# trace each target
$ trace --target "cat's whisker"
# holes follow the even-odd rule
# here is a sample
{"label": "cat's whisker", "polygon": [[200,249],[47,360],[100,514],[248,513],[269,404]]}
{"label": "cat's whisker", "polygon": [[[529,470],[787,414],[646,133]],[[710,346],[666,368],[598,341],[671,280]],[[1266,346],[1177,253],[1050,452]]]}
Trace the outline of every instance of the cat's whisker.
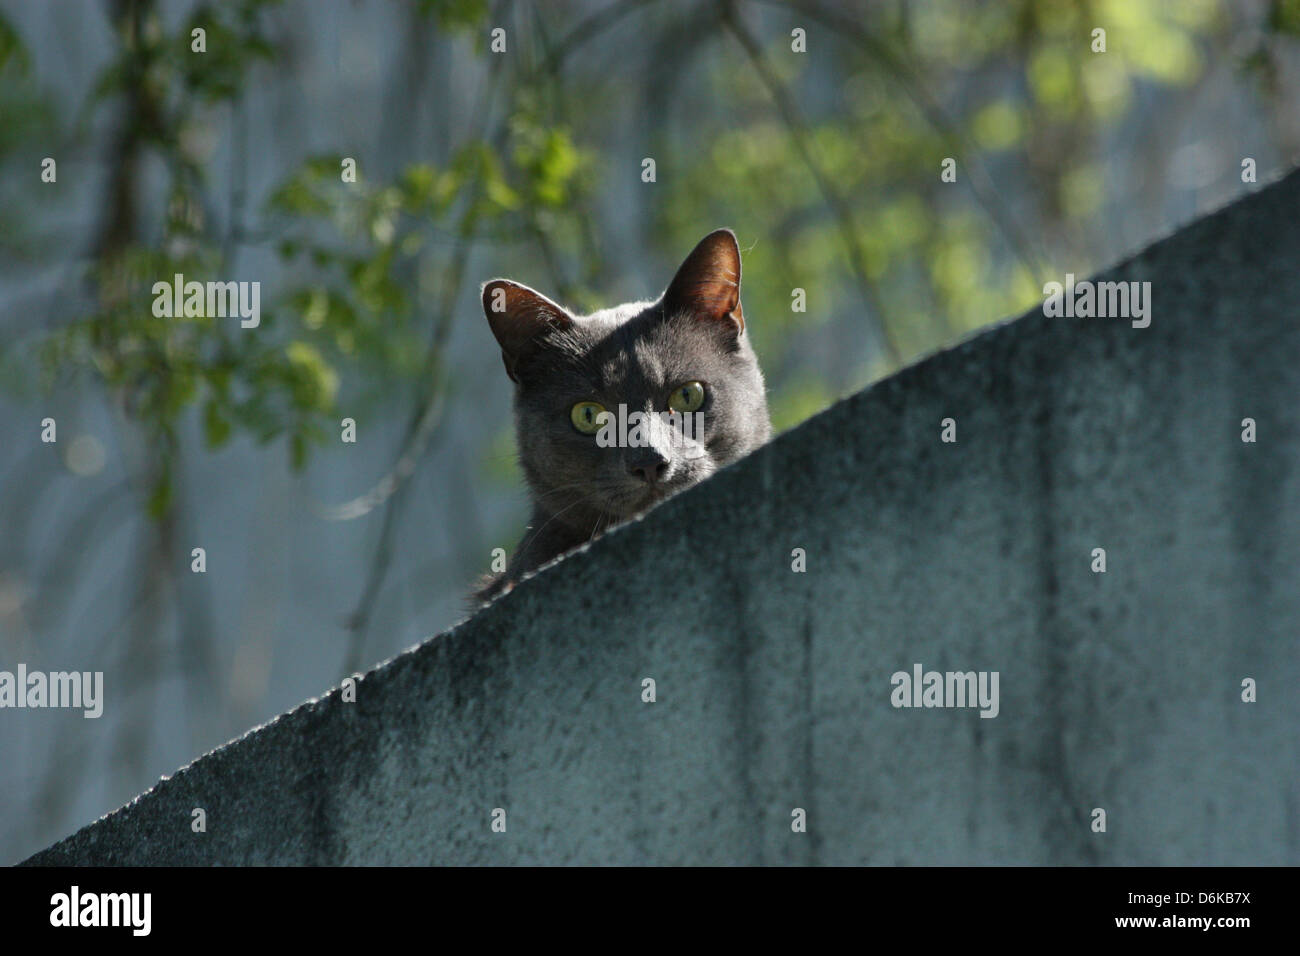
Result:
{"label": "cat's whisker", "polygon": [[555,513],[537,529],[527,536],[520,545],[519,550],[523,550],[530,541],[536,539],[545,528],[566,512],[583,503],[581,498],[568,506]]}
{"label": "cat's whisker", "polygon": [[541,501],[545,501],[552,500],[560,496],[566,496],[575,491],[589,492],[594,488],[597,490],[603,490],[591,482],[575,483],[565,487],[550,489],[544,492],[537,493],[534,500]]}
{"label": "cat's whisker", "polygon": [[618,479],[595,476],[591,478],[549,488],[537,493],[537,498],[546,498],[572,490],[579,489],[586,491],[611,492],[625,489],[627,485]]}

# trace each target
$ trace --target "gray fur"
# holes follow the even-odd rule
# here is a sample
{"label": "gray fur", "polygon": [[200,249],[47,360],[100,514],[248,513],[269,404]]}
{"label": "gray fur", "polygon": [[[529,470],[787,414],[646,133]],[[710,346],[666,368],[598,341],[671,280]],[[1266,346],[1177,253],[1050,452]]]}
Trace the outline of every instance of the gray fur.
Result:
{"label": "gray fur", "polygon": [[[531,521],[505,572],[482,587],[477,596],[484,601],[510,588],[520,577],[674,493],[695,484],[766,442],[771,431],[762,374],[743,324],[739,303],[739,256],[732,233],[720,230],[706,238],[682,267],[669,290],[656,301],[629,303],[579,317],[525,287],[507,283],[515,310],[508,318],[493,314],[488,297],[500,279],[484,286],[485,308],[516,384],[514,406],[518,454],[534,505]],[[581,434],[572,424],[569,413],[575,403],[592,399],[613,413],[621,402],[632,410],[655,413],[665,410],[668,393],[690,380],[705,383],[703,456],[689,459],[682,444],[670,442],[659,421],[651,427],[651,447],[599,447],[594,436]],[[731,296],[735,314],[716,306],[698,288],[712,295]],[[720,262],[729,266],[734,260],[734,280],[718,278]],[[532,337],[520,334],[521,325],[539,330]],[[653,463],[657,479],[648,478],[647,455]]]}

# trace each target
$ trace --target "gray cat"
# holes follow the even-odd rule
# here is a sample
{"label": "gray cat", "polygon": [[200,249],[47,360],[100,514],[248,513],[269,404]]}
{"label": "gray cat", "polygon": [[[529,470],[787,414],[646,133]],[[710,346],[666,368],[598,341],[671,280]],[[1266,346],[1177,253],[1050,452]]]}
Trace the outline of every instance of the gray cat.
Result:
{"label": "gray cat", "polygon": [[507,373],[514,382],[517,449],[534,506],[529,527],[503,573],[482,583],[476,598],[486,601],[511,588],[522,576],[676,492],[690,486],[763,444],[771,433],[763,377],[746,331],[740,301],[740,254],[733,232],[723,229],[706,236],[687,257],[663,295],[654,302],[633,302],[579,317],[529,287],[499,278],[483,286],[484,313],[501,348]]}

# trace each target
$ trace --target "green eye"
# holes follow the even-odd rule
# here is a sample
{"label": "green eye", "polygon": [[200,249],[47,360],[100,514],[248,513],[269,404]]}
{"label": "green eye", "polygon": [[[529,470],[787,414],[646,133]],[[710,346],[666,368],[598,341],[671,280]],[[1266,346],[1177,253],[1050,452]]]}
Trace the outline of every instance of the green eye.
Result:
{"label": "green eye", "polygon": [[697,381],[692,381],[677,387],[670,396],[668,403],[671,410],[683,413],[696,412],[704,402],[706,393],[703,384]]}
{"label": "green eye", "polygon": [[606,412],[605,408],[597,402],[590,401],[578,402],[572,407],[570,415],[571,421],[575,428],[582,434],[594,434],[599,430],[600,426],[599,416]]}

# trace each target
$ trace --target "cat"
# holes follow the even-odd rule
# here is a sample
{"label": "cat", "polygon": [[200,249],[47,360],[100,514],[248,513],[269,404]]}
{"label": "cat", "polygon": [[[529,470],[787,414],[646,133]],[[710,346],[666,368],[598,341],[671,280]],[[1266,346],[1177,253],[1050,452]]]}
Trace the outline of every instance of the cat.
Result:
{"label": "cat", "polygon": [[[722,228],[704,237],[684,261],[658,300],[632,302],[580,317],[531,288],[506,279],[493,279],[482,286],[483,307],[514,388],[514,414],[519,458],[532,500],[531,522],[503,572],[482,581],[474,597],[482,603],[510,589],[524,575],[709,475],[765,443],[772,434],[763,377],[747,331],[740,301],[741,255],[733,232]],[[628,432],[626,444],[609,446],[615,419],[631,420],[638,411],[646,427]]]}

